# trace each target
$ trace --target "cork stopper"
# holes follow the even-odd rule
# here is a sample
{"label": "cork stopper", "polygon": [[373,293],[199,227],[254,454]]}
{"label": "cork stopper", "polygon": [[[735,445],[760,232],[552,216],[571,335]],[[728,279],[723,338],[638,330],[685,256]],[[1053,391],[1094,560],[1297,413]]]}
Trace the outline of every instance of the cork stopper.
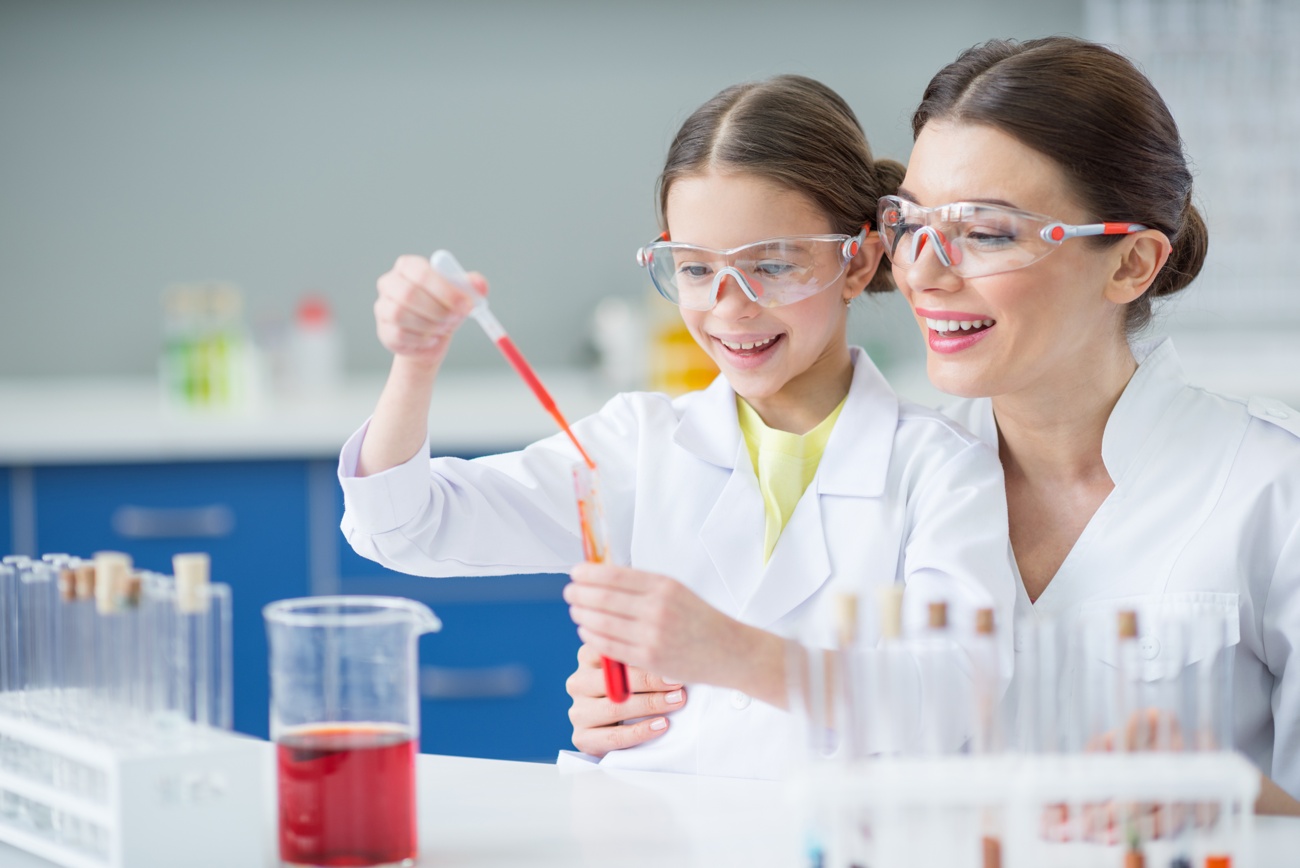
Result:
{"label": "cork stopper", "polygon": [[206,553],[184,553],[173,556],[173,569],[176,582],[177,606],[178,611],[185,614],[201,613],[208,611],[208,597],[207,590],[210,574],[210,556]]}
{"label": "cork stopper", "polygon": [[1130,849],[1125,852],[1124,863],[1124,868],[1144,868],[1145,864],[1145,860],[1144,856],[1140,850]]}
{"label": "cork stopper", "polygon": [[59,570],[57,580],[59,598],[63,602],[68,602],[73,601],[76,597],[76,573],[71,567],[65,567]]}
{"label": "cork stopper", "polygon": [[877,601],[880,618],[880,635],[883,640],[892,640],[900,638],[901,634],[903,592],[905,587],[901,584],[897,583],[877,588]]}
{"label": "cork stopper", "polygon": [[97,552],[94,556],[96,610],[101,614],[111,614],[117,611],[119,596],[124,589],[126,580],[132,569],[132,561],[129,555],[120,552],[104,551]]}
{"label": "cork stopper", "polygon": [[143,578],[140,573],[136,572],[126,577],[122,591],[122,597],[123,601],[128,608],[138,608],[141,600],[143,585]]}
{"label": "cork stopper", "polygon": [[930,629],[946,629],[948,625],[948,614],[946,602],[939,601],[929,603],[928,610],[928,625]]}
{"label": "cork stopper", "polygon": [[981,608],[976,611],[975,624],[975,634],[988,636],[993,635],[995,631],[994,610],[990,608]]}
{"label": "cork stopper", "polygon": [[1137,613],[1132,610],[1122,610],[1118,612],[1118,636],[1120,640],[1132,639],[1136,639],[1138,634],[1137,619]]}
{"label": "cork stopper", "polygon": [[85,600],[95,597],[96,576],[93,562],[87,561],[81,561],[74,567],[75,581],[75,595],[78,600]]}
{"label": "cork stopper", "polygon": [[841,592],[835,596],[834,613],[837,640],[840,648],[850,648],[855,642],[857,633],[859,599],[856,594],[849,592]]}

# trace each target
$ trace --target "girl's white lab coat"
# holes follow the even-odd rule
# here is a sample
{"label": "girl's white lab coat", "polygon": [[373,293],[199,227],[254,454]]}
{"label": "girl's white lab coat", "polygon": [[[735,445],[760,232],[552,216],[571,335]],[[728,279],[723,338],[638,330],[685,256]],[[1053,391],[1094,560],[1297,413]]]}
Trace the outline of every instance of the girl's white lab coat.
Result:
{"label": "girl's white lab coat", "polygon": [[[791,636],[797,621],[828,601],[831,587],[870,593],[878,586],[905,581],[905,618],[923,620],[925,603],[936,597],[950,601],[954,625],[969,625],[974,607],[994,606],[1000,624],[1009,624],[1014,600],[1001,469],[994,451],[935,411],[900,402],[864,352],[853,348],[854,374],[849,394],[813,480],[791,516],[766,566],[763,562],[764,505],[736,414],[734,392],[722,376],[705,390],[673,399],[653,392],[616,395],[601,411],[574,424],[574,432],[598,464],[614,560],[673,577],[733,619]],[[344,534],[356,552],[399,571],[431,576],[565,572],[582,559],[572,475],[578,454],[561,434],[517,452],[474,459],[426,458],[427,448],[405,464],[366,478],[354,477],[364,427],[343,448],[338,471],[345,495]],[[802,748],[792,716],[735,691],[688,684],[689,699],[664,736],[636,748],[612,753],[601,761],[608,766],[746,777],[775,777]],[[1003,671],[1010,667],[1010,630],[1003,630]]]}
{"label": "girl's white lab coat", "polygon": [[[1290,794],[1300,797],[1300,414],[1277,401],[1223,397],[1187,384],[1170,340],[1133,347],[1141,364],[1110,415],[1103,437],[1102,457],[1114,486],[1039,599],[1032,603],[1017,580],[1017,623],[1050,618],[1064,637],[1083,619],[1098,617],[1113,625],[1113,612],[1121,607],[1139,611],[1139,647],[1148,667],[1158,667],[1180,644],[1177,637],[1143,629],[1143,612],[1178,610],[1192,616],[1220,613],[1229,627],[1222,639],[1204,629],[1190,641],[1188,660],[1203,659],[1225,644],[1234,645],[1235,745]],[[991,445],[997,443],[997,431],[989,399],[957,402],[947,412]],[[1066,723],[1079,720],[1079,703],[1066,700]],[[1020,687],[1014,679],[1007,705],[1013,707]],[[1017,664],[1028,644],[1017,634]],[[1066,673],[1066,684],[1078,683],[1078,672]]]}

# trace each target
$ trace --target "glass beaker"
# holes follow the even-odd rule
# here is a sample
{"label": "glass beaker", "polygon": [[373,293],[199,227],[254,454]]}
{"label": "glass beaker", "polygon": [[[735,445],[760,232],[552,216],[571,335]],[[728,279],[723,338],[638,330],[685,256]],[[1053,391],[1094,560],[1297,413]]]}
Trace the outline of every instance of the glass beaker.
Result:
{"label": "glass beaker", "polygon": [[277,785],[279,800],[279,839],[282,864],[297,866],[413,866],[418,849],[415,795],[415,757],[418,751],[419,715],[417,638],[442,627],[429,607],[406,598],[370,596],[321,596],[272,602],[263,609],[269,638],[271,686],[270,734],[277,747]]}

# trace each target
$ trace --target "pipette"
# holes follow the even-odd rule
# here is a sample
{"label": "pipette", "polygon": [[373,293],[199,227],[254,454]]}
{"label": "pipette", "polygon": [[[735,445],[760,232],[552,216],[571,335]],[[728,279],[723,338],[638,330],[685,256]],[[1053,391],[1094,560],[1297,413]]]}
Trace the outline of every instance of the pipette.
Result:
{"label": "pipette", "polygon": [[[437,272],[473,300],[474,306],[470,313],[533,392],[543,407],[556,421],[578,451],[590,471],[595,472],[596,465],[577,439],[555,402],[489,308],[485,297],[476,292],[469,281],[467,274],[449,251],[440,249],[430,257],[430,263]],[[608,696],[613,702],[620,703],[627,699],[629,692],[625,666],[620,662],[602,657]],[[605,558],[602,532],[602,544],[597,545],[589,519],[596,517],[584,514],[581,522],[585,556],[589,561],[600,562]],[[580,488],[579,499],[580,512],[584,509],[584,500]],[[589,490],[594,490],[594,482],[589,482]]]}
{"label": "pipette", "polygon": [[544,408],[555,420],[574,445],[588,467],[593,470],[597,466],[579,442],[551,396],[488,306],[486,298],[473,289],[466,273],[452,254],[445,250],[438,250],[430,258],[431,265],[440,275],[466,294],[475,304],[470,313],[532,391]]}

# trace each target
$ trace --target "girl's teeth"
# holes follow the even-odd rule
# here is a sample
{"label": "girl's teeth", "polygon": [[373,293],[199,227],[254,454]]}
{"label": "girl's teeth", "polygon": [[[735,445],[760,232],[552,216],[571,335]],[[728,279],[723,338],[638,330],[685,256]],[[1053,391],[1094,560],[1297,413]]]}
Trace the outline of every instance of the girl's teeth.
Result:
{"label": "girl's teeth", "polygon": [[756,348],[765,346],[775,340],[774,336],[761,341],[744,343],[735,343],[719,339],[728,349],[735,350],[750,350]]}
{"label": "girl's teeth", "polygon": [[926,318],[926,324],[931,329],[943,333],[955,332],[960,330],[964,331],[984,327],[991,327],[994,323],[992,319],[972,320],[950,320]]}

